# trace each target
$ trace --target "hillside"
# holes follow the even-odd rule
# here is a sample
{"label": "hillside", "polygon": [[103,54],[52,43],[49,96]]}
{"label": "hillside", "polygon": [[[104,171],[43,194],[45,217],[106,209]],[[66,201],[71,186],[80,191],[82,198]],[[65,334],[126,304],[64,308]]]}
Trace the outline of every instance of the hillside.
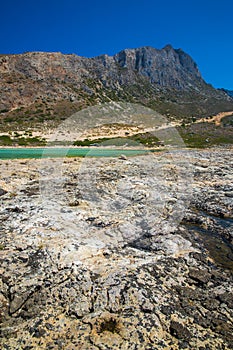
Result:
{"label": "hillside", "polygon": [[60,122],[84,107],[110,101],[124,101],[143,104],[163,114],[170,120],[184,119],[186,123],[194,118],[203,118],[220,112],[233,110],[233,98],[223,90],[215,89],[203,80],[196,64],[190,56],[180,49],[174,49],[169,45],[160,50],[150,47],[145,47],[134,49],[126,49],[113,56],[103,55],[92,58],[86,58],[71,54],[36,52],[31,52],[14,55],[0,55],[0,125],[1,131],[19,128],[30,128],[44,126],[55,126]]}

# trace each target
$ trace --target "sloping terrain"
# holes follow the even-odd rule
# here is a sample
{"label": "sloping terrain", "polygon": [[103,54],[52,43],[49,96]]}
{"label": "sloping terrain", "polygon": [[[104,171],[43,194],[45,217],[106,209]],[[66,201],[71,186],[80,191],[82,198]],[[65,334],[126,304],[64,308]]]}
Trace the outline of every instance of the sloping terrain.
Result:
{"label": "sloping terrain", "polygon": [[206,117],[220,112],[233,110],[233,98],[223,90],[217,90],[203,80],[196,64],[191,57],[180,49],[174,49],[169,45],[160,50],[149,47],[144,47],[136,49],[126,49],[113,56],[102,55],[98,57],[90,58],[81,57],[73,54],[69,55],[58,53],[32,52],[16,55],[0,55],[0,126],[1,130],[52,127],[82,108],[104,102],[115,101],[122,101],[143,104],[161,113],[171,120],[183,119],[187,122],[193,118]]}

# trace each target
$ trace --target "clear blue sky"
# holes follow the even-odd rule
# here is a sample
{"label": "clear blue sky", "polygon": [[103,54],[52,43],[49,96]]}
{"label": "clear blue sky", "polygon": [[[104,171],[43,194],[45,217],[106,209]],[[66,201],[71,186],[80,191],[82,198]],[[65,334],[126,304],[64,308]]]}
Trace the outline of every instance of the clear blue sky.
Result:
{"label": "clear blue sky", "polygon": [[233,90],[233,0],[117,0],[83,0],[8,0],[1,3],[0,11],[1,15],[0,26],[0,53],[21,53],[27,51],[59,51],[63,53],[75,53],[82,56],[92,57],[104,53],[111,55],[125,48],[132,48],[149,45],[157,48],[161,48],[170,43],[174,48],[181,48],[192,56],[198,65],[204,79],[216,87],[223,87]]}

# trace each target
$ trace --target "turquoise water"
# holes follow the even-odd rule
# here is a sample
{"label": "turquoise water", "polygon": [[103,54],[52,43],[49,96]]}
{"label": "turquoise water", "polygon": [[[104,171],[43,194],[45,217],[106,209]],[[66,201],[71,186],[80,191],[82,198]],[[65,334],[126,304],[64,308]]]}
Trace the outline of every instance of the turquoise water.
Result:
{"label": "turquoise water", "polygon": [[71,157],[117,157],[121,155],[129,156],[140,155],[145,154],[152,151],[147,150],[137,149],[121,149],[99,148],[0,148],[0,159],[10,159],[45,158]]}

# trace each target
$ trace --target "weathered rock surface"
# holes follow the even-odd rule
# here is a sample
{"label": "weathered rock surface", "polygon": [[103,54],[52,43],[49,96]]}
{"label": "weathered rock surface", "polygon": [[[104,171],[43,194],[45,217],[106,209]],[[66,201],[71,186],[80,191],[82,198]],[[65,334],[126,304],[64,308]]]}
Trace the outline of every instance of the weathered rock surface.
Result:
{"label": "weathered rock surface", "polygon": [[[233,200],[230,195],[232,191],[232,149],[164,152],[146,156],[116,159],[111,158],[99,159],[31,160],[11,160],[1,161],[1,186],[6,192],[1,195],[0,306],[1,349],[218,349],[231,349],[233,340],[232,335],[232,282],[233,260],[232,252]],[[55,179],[52,168],[62,169]]]}

